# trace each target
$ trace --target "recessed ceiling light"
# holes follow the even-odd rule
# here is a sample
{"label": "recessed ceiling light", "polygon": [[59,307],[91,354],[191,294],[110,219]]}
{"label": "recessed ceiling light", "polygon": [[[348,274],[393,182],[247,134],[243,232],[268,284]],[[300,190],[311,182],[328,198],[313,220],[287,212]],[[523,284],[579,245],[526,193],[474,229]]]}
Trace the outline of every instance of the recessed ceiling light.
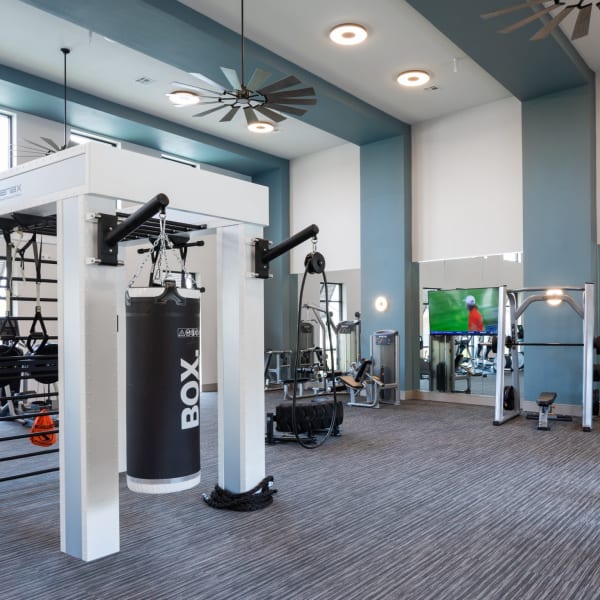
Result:
{"label": "recessed ceiling light", "polygon": [[335,43],[341,45],[354,45],[362,43],[367,38],[368,34],[366,30],[362,25],[350,23],[346,23],[335,26],[329,33],[329,38]]}
{"label": "recessed ceiling light", "polygon": [[430,75],[426,71],[420,70],[410,70],[401,73],[397,78],[397,82],[401,85],[409,87],[415,87],[423,85],[430,81]]}
{"label": "recessed ceiling light", "polygon": [[165,95],[169,98],[169,101],[177,107],[189,106],[197,104],[200,102],[200,96],[196,93],[191,91],[183,90],[176,90],[172,92]]}
{"label": "recessed ceiling light", "polygon": [[248,128],[251,132],[264,134],[273,132],[276,129],[272,123],[265,121],[256,121],[248,124]]}

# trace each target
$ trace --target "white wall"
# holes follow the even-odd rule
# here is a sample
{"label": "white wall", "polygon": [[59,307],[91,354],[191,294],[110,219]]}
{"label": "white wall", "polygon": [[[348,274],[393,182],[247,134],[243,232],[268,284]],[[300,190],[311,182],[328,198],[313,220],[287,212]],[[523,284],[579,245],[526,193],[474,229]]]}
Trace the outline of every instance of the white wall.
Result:
{"label": "white wall", "polygon": [[519,100],[509,98],[415,125],[412,134],[413,168],[413,260],[417,262],[522,251],[522,159],[521,106]]}
{"label": "white wall", "polygon": [[[345,144],[341,146],[291,160],[290,167],[291,231],[294,233],[313,223],[318,224],[320,231],[318,249],[325,257],[328,271],[356,269],[360,267],[360,148],[353,144]],[[307,242],[291,252],[291,273],[301,273],[304,269],[303,260],[312,246]]]}
{"label": "white wall", "polygon": [[420,264],[420,284],[422,288],[439,288],[446,289],[463,288],[494,287],[505,285],[510,289],[518,289],[523,287],[523,267],[522,262],[505,260],[502,255],[497,256],[481,257],[466,259],[428,262]]}

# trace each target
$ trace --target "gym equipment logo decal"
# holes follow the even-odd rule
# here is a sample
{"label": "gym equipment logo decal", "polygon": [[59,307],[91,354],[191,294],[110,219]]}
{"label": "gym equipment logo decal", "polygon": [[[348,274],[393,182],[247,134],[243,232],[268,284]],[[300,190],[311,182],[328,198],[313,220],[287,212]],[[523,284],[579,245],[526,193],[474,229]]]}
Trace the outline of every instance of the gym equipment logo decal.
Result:
{"label": "gym equipment logo decal", "polygon": [[180,338],[188,338],[199,337],[199,328],[178,328],[177,331],[177,337]]}

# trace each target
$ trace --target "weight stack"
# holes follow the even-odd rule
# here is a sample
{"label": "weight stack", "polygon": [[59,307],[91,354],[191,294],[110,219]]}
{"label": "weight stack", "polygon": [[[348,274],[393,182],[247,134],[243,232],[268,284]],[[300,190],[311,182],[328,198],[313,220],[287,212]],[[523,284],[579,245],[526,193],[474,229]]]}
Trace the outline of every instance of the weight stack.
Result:
{"label": "weight stack", "polygon": [[164,287],[129,288],[126,295],[126,364],[127,484],[132,491],[153,494],[174,492],[192,488],[200,482],[200,405],[200,294],[198,290],[177,289],[174,281],[166,281]]}

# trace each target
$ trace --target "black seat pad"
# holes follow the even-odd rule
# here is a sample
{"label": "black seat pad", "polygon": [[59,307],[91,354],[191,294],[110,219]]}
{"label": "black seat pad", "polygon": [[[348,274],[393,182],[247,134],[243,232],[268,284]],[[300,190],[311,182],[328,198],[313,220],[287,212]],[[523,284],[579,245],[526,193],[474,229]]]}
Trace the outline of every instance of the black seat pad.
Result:
{"label": "black seat pad", "polygon": [[553,404],[558,394],[551,392],[541,392],[537,400],[537,405],[543,407],[547,407]]}

